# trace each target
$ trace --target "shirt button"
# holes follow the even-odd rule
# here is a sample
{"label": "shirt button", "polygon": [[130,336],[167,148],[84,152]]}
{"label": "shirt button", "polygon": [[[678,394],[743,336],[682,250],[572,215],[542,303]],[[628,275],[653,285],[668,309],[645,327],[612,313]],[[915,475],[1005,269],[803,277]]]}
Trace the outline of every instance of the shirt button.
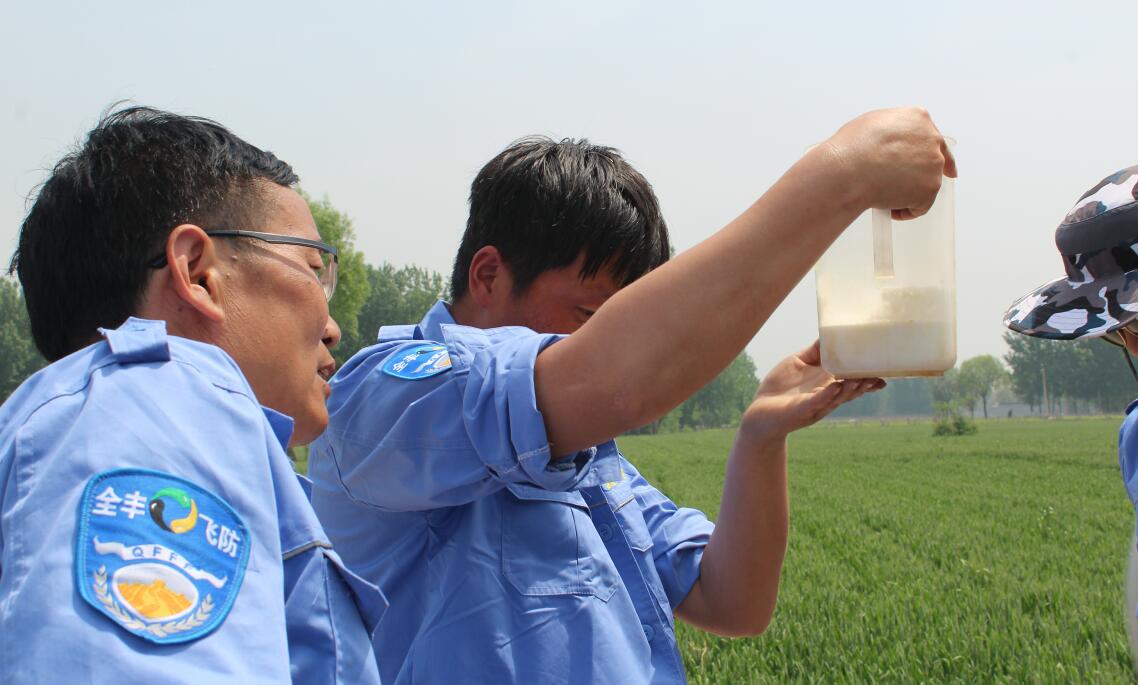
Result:
{"label": "shirt button", "polygon": [[598,529],[601,539],[607,542],[613,537],[613,531],[611,525],[607,524],[602,524]]}
{"label": "shirt button", "polygon": [[645,637],[648,642],[652,641],[655,635],[655,629],[650,625],[646,624],[642,626]]}

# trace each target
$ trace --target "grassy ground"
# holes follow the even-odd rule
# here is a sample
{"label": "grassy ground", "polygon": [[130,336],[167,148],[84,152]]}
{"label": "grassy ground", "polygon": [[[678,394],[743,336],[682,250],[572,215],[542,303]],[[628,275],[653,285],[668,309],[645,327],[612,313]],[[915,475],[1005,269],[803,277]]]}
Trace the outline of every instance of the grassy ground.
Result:
{"label": "grassy ground", "polygon": [[[932,439],[930,424],[827,424],[796,434],[791,441],[791,536],[775,622],[761,638],[723,640],[681,625],[681,644],[691,683],[833,683],[837,682],[944,683],[1108,683],[1133,681],[1125,632],[1122,583],[1134,518],[1120,482],[1115,447],[1119,418],[1056,421],[1018,420],[981,423],[978,436]],[[620,447],[646,477],[680,503],[716,514],[731,431],[623,438]]]}

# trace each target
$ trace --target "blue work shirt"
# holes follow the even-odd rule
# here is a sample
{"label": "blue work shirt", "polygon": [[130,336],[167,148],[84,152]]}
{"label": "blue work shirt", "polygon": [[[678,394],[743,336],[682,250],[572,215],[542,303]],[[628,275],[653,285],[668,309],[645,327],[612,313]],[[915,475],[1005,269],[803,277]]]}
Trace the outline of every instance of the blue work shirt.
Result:
{"label": "blue work shirt", "polygon": [[[673,612],[694,584],[713,525],[700,511],[678,508],[639,474],[610,441],[565,459],[552,459],[532,380],[537,353],[560,338],[517,327],[482,329],[458,326],[442,301],[416,326],[384,327],[378,344],[360,351],[332,380],[329,429],[310,451],[313,505],[348,566],[389,593],[392,603],[374,639],[382,677],[389,683],[517,682],[522,683],[684,683],[685,676],[675,637]],[[450,361],[437,355],[443,346]]]}
{"label": "blue work shirt", "polygon": [[1138,405],[1138,400],[1134,400],[1125,410],[1125,418],[1119,432],[1119,462],[1122,479],[1130,502],[1138,509],[1138,412],[1134,412]]}
{"label": "blue work shirt", "polygon": [[[236,363],[218,347],[166,335],[164,322],[131,319],[101,341],[56,362],[29,378],[0,408],[0,682],[7,683],[326,683],[379,683],[370,636],[386,604],[376,588],[346,571],[332,549],[285,452],[293,420],[260,406]],[[176,591],[177,607],[145,605],[146,584],[154,591]],[[177,608],[186,618],[164,620]]]}

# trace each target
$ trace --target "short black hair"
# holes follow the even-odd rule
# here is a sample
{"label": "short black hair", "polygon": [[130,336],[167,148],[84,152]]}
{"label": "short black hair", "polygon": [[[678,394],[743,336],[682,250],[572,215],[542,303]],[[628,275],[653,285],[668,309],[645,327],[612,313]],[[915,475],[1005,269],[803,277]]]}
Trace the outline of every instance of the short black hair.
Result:
{"label": "short black hair", "polygon": [[651,185],[615,149],[569,138],[556,142],[548,137],[533,136],[516,141],[488,162],[477,175],[471,186],[469,218],[451,275],[451,295],[456,302],[467,292],[469,268],[475,253],[487,244],[497,248],[512,272],[515,294],[522,294],[542,272],[571,265],[583,252],[585,256],[580,278],[593,277],[602,267],[609,268],[622,287],[663,263],[670,257],[668,232]]}
{"label": "short black hair", "polygon": [[204,118],[183,116],[146,107],[133,107],[105,113],[82,145],[55,165],[24,221],[9,272],[16,272],[22,285],[36,347],[51,362],[89,344],[100,327],[116,327],[137,310],[151,272],[148,263],[163,252],[170,230],[182,223],[245,226],[263,206],[258,180],[288,187],[299,182],[290,165],[240,139],[218,123]]}

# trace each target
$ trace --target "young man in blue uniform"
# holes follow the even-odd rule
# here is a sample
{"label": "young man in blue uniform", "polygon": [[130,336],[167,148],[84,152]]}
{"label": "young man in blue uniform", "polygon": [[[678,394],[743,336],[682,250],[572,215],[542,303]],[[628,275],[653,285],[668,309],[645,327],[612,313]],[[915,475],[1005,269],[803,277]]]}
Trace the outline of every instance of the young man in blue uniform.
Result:
{"label": "young man in blue uniform", "polygon": [[[1131,354],[1138,354],[1138,166],[1132,166],[1106,177],[1081,196],[1056,229],[1055,240],[1066,270],[1065,277],[1044,284],[1016,301],[1005,313],[1004,324],[1013,331],[1026,335],[1054,340],[1070,340],[1100,338],[1120,348],[1132,373],[1138,378]],[[1138,405],[1138,399],[1125,408],[1126,417],[1119,433],[1119,457],[1122,479],[1130,501],[1138,505]],[[1128,623],[1132,654],[1138,659],[1138,555],[1132,543],[1127,587]]]}
{"label": "young man in blue uniform", "polygon": [[284,449],[313,439],[327,424],[325,402],[339,330],[327,309],[336,278],[336,250],[321,241],[290,166],[210,121],[135,107],[106,116],[77,151],[57,163],[24,221],[13,265],[22,283],[37,348],[53,363],[20,386],[0,412],[0,682],[373,683],[379,682],[370,636],[386,604],[376,588],[342,569]]}
{"label": "young man in blue uniform", "polygon": [[527,140],[510,147],[483,168],[472,185],[470,217],[452,276],[453,303],[438,303],[419,324],[381,329],[378,344],[358,353],[333,380],[329,430],[312,448],[313,505],[352,568],[390,590],[393,604],[375,639],[383,677],[394,683],[515,682],[684,682],[672,616],[729,636],[760,633],[774,608],[787,533],[786,435],[882,383],[878,380],[837,382],[820,368],[816,346],[786,360],[768,375],[743,419],[730,458],[720,514],[714,527],[699,511],[677,507],[620,454],[612,438],[663,415],[727,366],[838,233],[867,207],[901,208],[897,215],[919,214],[930,205],[944,172],[955,173],[942,139],[923,110],[876,112],[854,121],[799,162],[754,206],[712,238],[670,261],[666,229],[649,183],[612,150],[582,143]]}

